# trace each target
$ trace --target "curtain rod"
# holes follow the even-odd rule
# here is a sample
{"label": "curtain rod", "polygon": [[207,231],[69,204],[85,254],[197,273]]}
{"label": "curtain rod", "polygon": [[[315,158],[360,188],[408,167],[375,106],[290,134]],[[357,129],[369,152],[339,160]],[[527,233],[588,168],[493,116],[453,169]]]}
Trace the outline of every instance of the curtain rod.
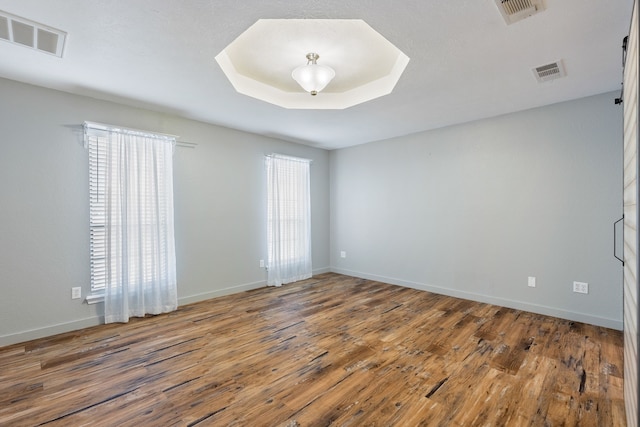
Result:
{"label": "curtain rod", "polygon": [[269,153],[271,154],[266,154],[265,157],[276,158],[286,159],[289,160],[302,162],[309,163],[313,163],[313,160],[311,159],[304,158],[286,155],[275,153]]}
{"label": "curtain rod", "polygon": [[156,132],[125,127],[121,126],[109,125],[95,122],[85,121],[84,123],[84,127],[93,129],[114,132],[119,133],[133,132],[166,137],[171,138],[178,139],[180,136],[176,135]]}
{"label": "curtain rod", "polygon": [[130,132],[139,133],[156,136],[160,136],[173,139],[175,140],[175,145],[180,147],[189,148],[195,148],[198,144],[193,142],[181,141],[177,140],[181,137],[177,135],[149,131],[126,127],[120,126],[109,125],[96,122],[86,121],[83,123],[83,127],[93,129],[118,133],[125,133]]}

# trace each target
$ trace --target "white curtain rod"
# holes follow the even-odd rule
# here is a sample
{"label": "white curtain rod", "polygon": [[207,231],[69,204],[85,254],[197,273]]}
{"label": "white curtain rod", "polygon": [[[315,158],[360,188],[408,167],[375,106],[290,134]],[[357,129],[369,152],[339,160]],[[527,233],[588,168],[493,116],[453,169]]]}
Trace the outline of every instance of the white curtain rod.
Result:
{"label": "white curtain rod", "polygon": [[84,127],[93,129],[106,131],[118,133],[125,133],[129,132],[146,134],[152,136],[160,136],[168,138],[176,139],[180,136],[169,134],[149,131],[119,126],[110,125],[94,122],[84,121]]}
{"label": "white curtain rod", "polygon": [[138,133],[151,136],[158,136],[175,140],[175,145],[181,147],[190,148],[194,148],[199,144],[185,141],[178,141],[179,137],[178,135],[154,132],[132,128],[109,125],[95,122],[85,121],[82,126],[86,128],[118,133]]}
{"label": "white curtain rod", "polygon": [[265,157],[278,158],[307,163],[313,163],[313,161],[314,160],[305,158],[297,157],[286,155],[276,153],[272,153],[270,154],[266,154]]}

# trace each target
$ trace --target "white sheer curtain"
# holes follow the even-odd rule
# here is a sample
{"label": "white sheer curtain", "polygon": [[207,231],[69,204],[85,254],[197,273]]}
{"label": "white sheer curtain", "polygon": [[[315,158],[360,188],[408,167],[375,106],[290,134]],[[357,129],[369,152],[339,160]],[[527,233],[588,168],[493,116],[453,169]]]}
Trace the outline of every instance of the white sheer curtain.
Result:
{"label": "white sheer curtain", "polygon": [[113,128],[95,130],[85,124],[87,135],[99,144],[104,144],[103,158],[101,162],[104,184],[102,190],[104,197],[104,230],[105,322],[127,322],[129,318],[172,311],[177,308],[177,294],[174,225],[173,192],[173,167],[172,160],[175,138]]}
{"label": "white sheer curtain", "polygon": [[277,155],[271,155],[266,157],[267,199],[267,224],[268,266],[267,285],[276,286],[312,277],[311,250],[310,186],[310,160]]}

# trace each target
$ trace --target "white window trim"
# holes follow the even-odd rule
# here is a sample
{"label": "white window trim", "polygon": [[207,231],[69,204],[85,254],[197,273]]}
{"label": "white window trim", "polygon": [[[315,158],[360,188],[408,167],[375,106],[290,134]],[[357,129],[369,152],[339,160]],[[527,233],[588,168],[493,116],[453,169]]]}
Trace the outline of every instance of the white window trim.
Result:
{"label": "white window trim", "polygon": [[104,303],[104,299],[105,297],[104,293],[102,293],[96,294],[98,293],[89,295],[85,298],[85,302],[90,305],[96,304],[99,303]]}

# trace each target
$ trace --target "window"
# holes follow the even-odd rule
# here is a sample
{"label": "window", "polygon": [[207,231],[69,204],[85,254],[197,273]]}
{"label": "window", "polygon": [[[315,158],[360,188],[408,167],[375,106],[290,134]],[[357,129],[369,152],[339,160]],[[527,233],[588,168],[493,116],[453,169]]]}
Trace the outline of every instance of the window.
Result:
{"label": "window", "polygon": [[90,203],[89,210],[90,214],[89,218],[90,226],[90,256],[91,278],[91,292],[104,290],[106,281],[105,272],[105,252],[106,248],[105,241],[106,213],[106,206],[105,202],[106,194],[106,176],[105,172],[106,150],[107,139],[103,137],[94,136],[86,136],[86,142],[89,154],[89,199]]}
{"label": "window", "polygon": [[89,201],[91,288],[93,292],[104,291],[106,321],[127,321],[130,315],[141,316],[169,311],[177,307],[174,230],[173,219],[173,176],[172,157],[175,138],[165,136],[95,124],[85,123],[85,140],[89,154]]}
{"label": "window", "polygon": [[275,286],[308,278],[312,275],[311,256],[310,194],[310,160],[279,155],[266,156],[267,207],[268,284]]}

